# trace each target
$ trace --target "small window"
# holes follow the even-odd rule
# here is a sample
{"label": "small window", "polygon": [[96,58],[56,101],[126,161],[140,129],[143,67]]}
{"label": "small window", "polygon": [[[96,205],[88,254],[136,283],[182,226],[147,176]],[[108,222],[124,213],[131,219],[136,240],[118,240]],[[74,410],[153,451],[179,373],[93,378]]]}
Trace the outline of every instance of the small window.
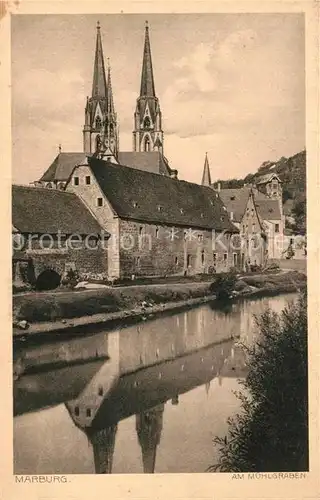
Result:
{"label": "small window", "polygon": [[254,222],[252,225],[252,232],[255,233],[256,229],[255,224]]}
{"label": "small window", "polygon": [[159,238],[159,228],[156,228],[155,233],[156,238]]}
{"label": "small window", "polygon": [[279,224],[275,224],[275,232],[278,233],[279,233]]}
{"label": "small window", "polygon": [[103,387],[101,386],[99,386],[98,390],[98,394],[99,396],[103,396]]}
{"label": "small window", "polygon": [[233,262],[234,266],[237,266],[238,261],[237,257],[237,253],[233,253]]}
{"label": "small window", "polygon": [[184,209],[182,207],[180,210],[181,215],[182,214],[184,214]]}
{"label": "small window", "polygon": [[74,185],[77,186],[79,185],[79,177],[74,177]]}
{"label": "small window", "polygon": [[213,253],[213,263],[215,264],[217,260],[217,253]]}
{"label": "small window", "polygon": [[90,176],[86,176],[85,179],[85,181],[86,185],[90,185],[91,183],[91,177]]}
{"label": "small window", "polygon": [[226,253],[224,253],[223,258],[224,262],[226,262],[228,258],[228,254]]}
{"label": "small window", "polygon": [[78,405],[77,407],[76,405],[75,410],[75,415],[78,416],[79,416],[80,412]]}
{"label": "small window", "polygon": [[175,257],[175,264],[177,267],[178,263],[178,257]]}
{"label": "small window", "polygon": [[191,266],[191,256],[189,253],[187,256],[187,267]]}
{"label": "small window", "polygon": [[201,253],[201,260],[202,266],[205,262],[205,253],[203,250]]}
{"label": "small window", "polygon": [[133,206],[135,209],[138,205],[139,204],[135,201],[133,201]]}
{"label": "small window", "polygon": [[202,242],[203,240],[203,234],[198,234],[198,242]]}
{"label": "small window", "polygon": [[184,231],[184,240],[186,241],[188,233],[186,232],[188,231]]}
{"label": "small window", "polygon": [[160,205],[157,206],[158,211],[162,211],[163,207]]}
{"label": "small window", "polygon": [[143,233],[143,226],[140,226],[139,229],[139,235],[141,236]]}
{"label": "small window", "polygon": [[140,265],[140,261],[141,263],[140,257],[136,257],[136,266],[139,267]]}
{"label": "small window", "polygon": [[86,415],[87,417],[91,417],[91,410],[92,409],[88,408],[86,410]]}
{"label": "small window", "polygon": [[98,197],[97,200],[97,205],[98,207],[102,207],[103,205],[103,199],[100,197]]}

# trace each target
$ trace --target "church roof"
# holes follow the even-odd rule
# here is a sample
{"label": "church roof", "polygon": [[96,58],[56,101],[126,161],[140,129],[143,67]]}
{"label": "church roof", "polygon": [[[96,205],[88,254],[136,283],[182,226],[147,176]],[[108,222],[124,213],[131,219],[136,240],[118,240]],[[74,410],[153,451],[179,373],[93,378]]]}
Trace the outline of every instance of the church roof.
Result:
{"label": "church roof", "polygon": [[224,205],[226,206],[228,213],[233,212],[233,220],[236,222],[241,222],[243,216],[245,212],[249,197],[250,193],[250,188],[246,187],[236,189],[221,189],[219,192],[220,197]]}
{"label": "church roof", "polygon": [[87,156],[85,153],[69,152],[62,152],[57,155],[53,162],[45,172],[40,179],[40,181],[65,181],[69,178],[75,166],[82,164],[86,161]]}
{"label": "church roof", "polygon": [[71,234],[75,233],[81,235],[85,234],[100,233],[101,228],[96,220],[77,195],[67,192],[54,189],[38,188],[26,186],[12,185],[12,220],[14,227],[22,233],[58,234],[58,231],[65,234]]}
{"label": "church roof", "polygon": [[137,220],[171,224],[177,226],[193,227],[238,232],[237,228],[231,222],[217,193],[210,188],[187,182],[124,166],[110,163],[92,157],[87,160],[102,191],[119,217]]}
{"label": "church roof", "polygon": [[148,24],[146,22],[145,33],[145,39],[144,46],[143,59],[141,79],[140,96],[155,97],[155,90],[153,73],[151,53]]}
{"label": "church roof", "polygon": [[120,164],[133,168],[150,172],[159,174],[170,175],[171,170],[169,166],[167,161],[161,153],[157,151],[150,152],[118,152],[118,160]]}

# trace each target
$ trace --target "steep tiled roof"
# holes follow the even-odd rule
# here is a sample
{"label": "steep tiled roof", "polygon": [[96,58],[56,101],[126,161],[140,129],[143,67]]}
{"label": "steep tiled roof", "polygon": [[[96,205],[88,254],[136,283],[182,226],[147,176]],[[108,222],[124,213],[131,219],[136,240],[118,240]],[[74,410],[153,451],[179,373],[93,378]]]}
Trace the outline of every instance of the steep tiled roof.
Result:
{"label": "steep tiled roof", "polygon": [[271,199],[257,189],[253,188],[254,199],[257,210],[261,219],[266,220],[281,220],[280,202],[276,199]]}
{"label": "steep tiled roof", "polygon": [[54,189],[39,188],[24,186],[12,185],[12,223],[21,233],[42,233],[57,234],[59,230],[65,234],[73,234],[71,233],[83,234],[100,233],[101,227],[91,213],[82,202],[75,194]]}
{"label": "steep tiled roof", "polygon": [[40,179],[40,181],[66,181],[69,177],[75,166],[81,164],[86,161],[86,156],[84,153],[68,152],[62,152],[57,155],[53,162],[46,171]]}
{"label": "steep tiled roof", "polygon": [[124,218],[168,224],[238,232],[237,228],[232,224],[218,195],[210,188],[187,182],[173,179],[166,176],[161,176],[148,172],[110,163],[92,157],[87,160],[101,189],[117,214]]}
{"label": "steep tiled roof", "polygon": [[243,216],[245,212],[249,197],[250,193],[250,187],[242,187],[244,188],[232,189],[222,189],[218,192],[223,203],[226,207],[229,214],[233,211],[233,220],[236,222],[241,222]]}
{"label": "steep tiled roof", "polygon": [[166,160],[160,152],[155,151],[151,152],[118,152],[118,160],[120,164],[133,168],[150,172],[166,175],[170,175],[171,170]]}
{"label": "steep tiled roof", "polygon": [[273,177],[277,177],[277,179],[281,182],[279,177],[278,176],[275,172],[271,172],[271,173],[266,174],[256,178],[255,181],[256,184],[264,184],[271,181]]}

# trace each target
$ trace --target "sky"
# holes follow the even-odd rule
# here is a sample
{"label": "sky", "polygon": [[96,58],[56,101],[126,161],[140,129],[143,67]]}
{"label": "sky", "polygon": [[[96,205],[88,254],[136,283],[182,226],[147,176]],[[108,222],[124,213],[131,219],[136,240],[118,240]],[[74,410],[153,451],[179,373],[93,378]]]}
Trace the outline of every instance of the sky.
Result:
{"label": "sky", "polygon": [[132,151],[133,114],[140,87],[145,20],[148,19],[156,93],[161,105],[164,136],[164,153],[171,167],[178,170],[179,178],[200,184],[206,151],[209,159],[212,180],[242,177],[251,172],[255,172],[262,162],[290,156],[305,148],[305,76],[304,15],[295,13],[277,14],[176,14],[12,15],[12,100],[13,182],[23,184],[37,180],[53,161],[61,143],[62,151],[83,151],[82,133],[86,98],[91,92],[97,20],[100,22],[105,61],[110,58],[114,98],[120,132],[120,151]]}

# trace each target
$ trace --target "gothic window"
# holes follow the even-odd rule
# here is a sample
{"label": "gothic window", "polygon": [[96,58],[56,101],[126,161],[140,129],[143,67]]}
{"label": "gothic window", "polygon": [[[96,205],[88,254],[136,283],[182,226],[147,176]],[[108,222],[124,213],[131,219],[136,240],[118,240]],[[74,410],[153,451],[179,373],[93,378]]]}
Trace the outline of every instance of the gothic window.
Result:
{"label": "gothic window", "polygon": [[112,123],[109,125],[110,136],[112,136],[113,138],[114,132],[114,127]]}
{"label": "gothic window", "polygon": [[95,123],[95,127],[96,129],[100,129],[102,124],[102,122],[100,117],[99,114],[96,118]]}
{"label": "gothic window", "polygon": [[148,136],[146,138],[145,136],[144,145],[144,151],[149,152],[150,150],[150,140]]}
{"label": "gothic window", "polygon": [[98,151],[100,148],[101,144],[101,140],[100,135],[97,135],[96,138],[96,150]]}
{"label": "gothic window", "polygon": [[144,120],[144,128],[150,128],[151,124],[150,119],[147,115]]}

